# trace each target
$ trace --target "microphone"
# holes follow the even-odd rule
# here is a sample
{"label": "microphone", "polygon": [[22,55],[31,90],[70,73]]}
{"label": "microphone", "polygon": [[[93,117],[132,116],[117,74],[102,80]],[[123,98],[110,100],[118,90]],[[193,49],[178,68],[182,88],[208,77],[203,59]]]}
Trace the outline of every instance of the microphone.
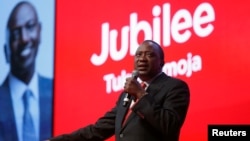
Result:
{"label": "microphone", "polygon": [[[125,107],[129,101],[131,96],[131,94],[130,96],[127,92],[123,100],[123,106]],[[137,79],[137,78],[139,74],[140,73],[136,70],[135,69],[132,73],[132,77],[133,79]]]}

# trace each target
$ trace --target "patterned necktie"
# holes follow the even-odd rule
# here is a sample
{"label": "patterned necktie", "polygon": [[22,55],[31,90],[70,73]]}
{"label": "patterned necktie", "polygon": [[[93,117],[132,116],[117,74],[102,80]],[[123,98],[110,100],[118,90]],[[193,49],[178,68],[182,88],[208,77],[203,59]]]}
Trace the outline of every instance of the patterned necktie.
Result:
{"label": "patterned necktie", "polygon": [[29,102],[30,97],[31,99],[32,93],[30,90],[26,90],[23,96],[24,111],[23,120],[23,129],[22,131],[23,141],[36,141],[36,138],[34,126],[30,111],[29,110],[30,103]]}
{"label": "patterned necktie", "polygon": [[146,83],[142,81],[141,84],[141,85],[144,90],[147,86],[147,84]]}

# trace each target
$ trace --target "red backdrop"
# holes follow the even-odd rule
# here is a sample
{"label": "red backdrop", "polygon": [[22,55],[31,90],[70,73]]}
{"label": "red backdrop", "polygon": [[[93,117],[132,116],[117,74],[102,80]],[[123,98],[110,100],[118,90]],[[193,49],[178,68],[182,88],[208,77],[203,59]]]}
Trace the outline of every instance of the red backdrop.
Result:
{"label": "red backdrop", "polygon": [[[211,0],[207,1],[197,0],[189,1],[175,0],[165,1],[161,0],[149,1],[120,1],[110,0],[106,1],[58,0],[56,3],[55,73],[54,121],[54,135],[58,135],[64,133],[69,133],[79,128],[94,122],[108,110],[113,106],[123,87],[122,79],[132,71],[133,67],[133,51],[144,38],[157,40],[163,47],[166,55],[165,59],[166,63],[164,67],[164,71],[175,77],[181,78],[189,84],[191,92],[191,101],[186,120],[183,126],[180,138],[181,141],[207,141],[207,128],[208,124],[250,124],[250,118],[249,107],[250,100],[249,89],[250,56],[249,58],[250,46],[249,33],[250,33],[249,2],[245,1],[221,1]],[[104,57],[97,59],[100,64],[96,64],[90,61],[93,54]],[[178,73],[169,73],[173,69]],[[111,137],[110,141],[115,139]],[[117,51],[110,51],[112,49]]]}

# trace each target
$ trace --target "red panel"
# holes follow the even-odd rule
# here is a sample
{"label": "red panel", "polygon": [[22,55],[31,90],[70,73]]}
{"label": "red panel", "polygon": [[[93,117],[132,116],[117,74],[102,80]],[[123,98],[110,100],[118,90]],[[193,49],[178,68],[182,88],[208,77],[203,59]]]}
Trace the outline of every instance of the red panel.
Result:
{"label": "red panel", "polygon": [[[93,123],[102,115],[115,104],[117,98],[122,90],[122,83],[109,92],[108,81],[103,80],[106,75],[113,74],[115,79],[123,75],[123,70],[130,74],[133,67],[133,56],[129,54],[129,49],[137,47],[135,42],[141,42],[143,38],[158,29],[153,29],[153,20],[157,18],[161,19],[159,30],[160,32],[159,37],[153,36],[152,38],[161,40],[160,43],[164,48],[166,56],[166,63],[174,62],[180,65],[183,61],[189,68],[195,64],[200,65],[200,69],[196,70],[193,68],[189,73],[182,68],[175,76],[184,80],[189,84],[191,92],[191,102],[186,120],[181,132],[181,141],[207,141],[207,125],[216,123],[231,124],[250,124],[249,106],[250,98],[249,92],[250,66],[249,48],[250,44],[249,35],[250,32],[249,7],[247,2],[224,2],[213,0],[207,2],[196,0],[191,3],[187,1],[164,1],[160,0],[151,2],[147,1],[117,1],[113,0],[105,1],[87,1],[77,0],[73,1],[59,0],[56,3],[56,45],[55,80],[54,135],[71,132],[83,126]],[[128,38],[132,38],[123,43],[125,51],[112,58],[109,54],[107,59],[100,65],[94,65],[90,60],[93,54],[100,55],[105,45],[102,40],[109,44],[108,36],[110,39],[110,31],[117,31],[117,40],[116,49],[121,49],[122,39],[126,36],[121,34],[123,27],[130,28]],[[214,28],[206,37],[201,37],[194,28],[194,23],[197,24],[198,20],[194,19],[198,6],[202,10],[208,10],[202,8],[203,3],[211,7],[215,17],[213,21],[204,24],[200,27],[205,28],[210,25]],[[191,22],[191,26],[179,32],[182,36],[187,30],[191,33],[190,37],[181,43],[175,40],[180,40],[177,35],[169,34],[163,34],[168,30],[172,31],[176,30],[178,24],[172,24],[174,18],[178,18],[178,12],[185,10],[188,16],[190,14]],[[147,32],[140,31],[135,39],[131,37],[136,27],[131,26],[131,17],[133,13],[138,17],[136,25],[142,21],[147,23],[144,27]],[[159,16],[153,16],[152,9],[158,5],[158,10],[161,10]],[[108,22],[109,27],[108,32],[104,32],[101,25]],[[169,5],[171,9],[167,9],[163,14],[163,5]],[[169,39],[170,45],[164,45],[163,41]],[[200,57],[200,63],[194,61],[196,57]],[[170,20],[166,20],[169,13],[170,15]],[[184,22],[183,17],[178,23]],[[163,25],[164,17],[167,22]],[[207,12],[201,15],[206,16]],[[118,61],[114,60],[116,56]],[[149,27],[145,28],[147,24]]]}

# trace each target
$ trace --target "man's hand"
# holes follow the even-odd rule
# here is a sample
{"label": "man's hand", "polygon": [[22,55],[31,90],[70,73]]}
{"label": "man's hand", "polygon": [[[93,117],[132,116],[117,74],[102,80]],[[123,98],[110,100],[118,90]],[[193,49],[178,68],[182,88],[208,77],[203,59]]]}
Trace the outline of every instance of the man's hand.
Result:
{"label": "man's hand", "polygon": [[126,79],[124,87],[124,91],[129,94],[134,96],[138,99],[140,99],[144,94],[145,96],[146,92],[139,83],[139,82],[131,77],[127,78]]}

